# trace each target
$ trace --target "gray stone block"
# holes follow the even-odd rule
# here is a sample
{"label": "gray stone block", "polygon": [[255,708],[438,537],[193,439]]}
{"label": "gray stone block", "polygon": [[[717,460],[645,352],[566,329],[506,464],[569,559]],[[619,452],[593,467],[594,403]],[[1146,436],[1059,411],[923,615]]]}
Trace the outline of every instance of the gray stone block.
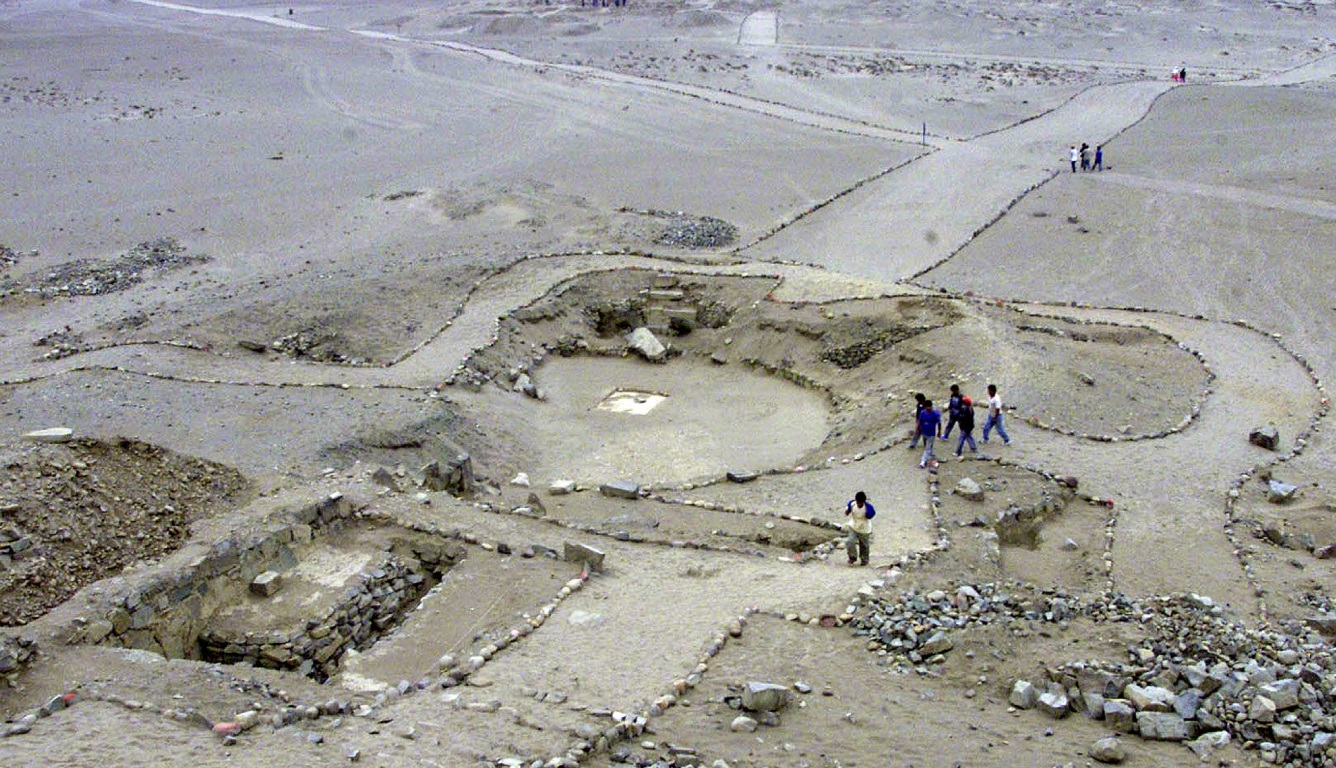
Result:
{"label": "gray stone block", "polygon": [[605,555],[603,551],[584,544],[573,542],[565,542],[563,550],[563,560],[569,562],[577,562],[586,564],[591,571],[603,571]]}
{"label": "gray stone block", "polygon": [[1038,692],[1030,681],[1017,680],[1014,684],[1009,696],[1008,700],[1011,705],[1020,709],[1032,709],[1036,704],[1038,700]]}
{"label": "gray stone block", "polygon": [[603,495],[615,498],[638,499],[640,495],[640,485],[628,480],[619,480],[601,484],[600,491]]}
{"label": "gray stone block", "polygon": [[1120,733],[1134,733],[1139,731],[1136,722],[1136,713],[1127,701],[1118,699],[1106,699],[1104,706],[1104,718],[1110,729]]}
{"label": "gray stone block", "polygon": [[1143,712],[1137,713],[1136,720],[1141,737],[1149,740],[1182,741],[1189,737],[1187,721],[1175,713],[1163,712]]}
{"label": "gray stone block", "polygon": [[250,591],[254,594],[264,597],[269,597],[277,593],[282,588],[282,577],[280,573],[273,571],[264,571],[255,577],[250,584]]}
{"label": "gray stone block", "polygon": [[789,702],[789,692],[786,686],[760,682],[748,682],[742,693],[742,701],[741,706],[748,711],[757,712],[772,712],[781,709]]}

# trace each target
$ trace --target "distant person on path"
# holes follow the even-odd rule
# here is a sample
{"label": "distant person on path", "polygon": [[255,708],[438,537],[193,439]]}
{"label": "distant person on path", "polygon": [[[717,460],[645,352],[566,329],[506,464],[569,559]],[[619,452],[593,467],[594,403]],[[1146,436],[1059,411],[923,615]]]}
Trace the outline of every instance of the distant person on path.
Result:
{"label": "distant person on path", "polygon": [[1071,171],[1076,173],[1080,157],[1079,151],[1075,145],[1071,145],[1070,150],[1070,155]]}
{"label": "distant person on path", "polygon": [[1089,171],[1089,145],[1083,142],[1079,150],[1080,168],[1083,171]]}
{"label": "distant person on path", "polygon": [[913,450],[917,447],[920,437],[920,431],[919,427],[921,415],[927,402],[925,395],[922,393],[915,393],[916,406],[913,433],[909,446],[909,450]]}
{"label": "distant person on path", "polygon": [[846,539],[846,549],[849,565],[853,566],[857,564],[865,566],[869,563],[872,528],[871,521],[876,513],[872,504],[868,502],[865,492],[859,490],[853,499],[847,503],[845,512],[848,535]]}
{"label": "distant person on path", "polygon": [[1092,169],[1096,171],[1103,171],[1103,158],[1102,145],[1097,145],[1095,149],[1094,159]]}
{"label": "distant person on path", "polygon": [[949,438],[953,427],[958,423],[959,414],[962,406],[962,397],[959,385],[953,384],[950,387],[950,396],[948,401],[947,412],[948,421],[942,435],[943,439]]}
{"label": "distant person on path", "polygon": [[1178,74],[1178,79],[1180,83],[1186,83],[1186,71],[1185,67],[1180,67]]}
{"label": "distant person on path", "polygon": [[958,458],[962,457],[964,444],[968,443],[973,453],[978,453],[978,448],[972,434],[975,425],[974,410],[972,400],[964,396],[958,420],[960,431],[957,447],[954,454]]}
{"label": "distant person on path", "polygon": [[986,445],[989,441],[989,433],[994,427],[1002,438],[1005,444],[1009,445],[1010,440],[1003,426],[1002,402],[995,384],[988,384],[987,389],[989,395],[988,414],[982,433],[982,442]]}
{"label": "distant person on path", "polygon": [[931,400],[927,400],[919,416],[918,425],[918,432],[924,443],[924,449],[919,465],[920,469],[926,467],[928,462],[935,459],[934,449],[935,439],[941,435],[941,413],[934,408]]}

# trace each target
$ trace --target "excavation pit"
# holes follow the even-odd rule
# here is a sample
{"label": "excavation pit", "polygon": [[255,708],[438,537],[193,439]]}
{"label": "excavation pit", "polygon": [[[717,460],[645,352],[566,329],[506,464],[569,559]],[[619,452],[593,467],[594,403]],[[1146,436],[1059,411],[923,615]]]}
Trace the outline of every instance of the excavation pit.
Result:
{"label": "excavation pit", "polygon": [[795,465],[805,453],[822,444],[830,428],[830,407],[822,394],[747,366],[719,366],[691,357],[655,366],[635,359],[583,357],[551,358],[534,376],[548,394],[547,403],[519,402],[500,393],[488,393],[489,400],[499,401],[494,409],[541,409],[541,413],[516,414],[515,420],[533,426],[529,442],[540,451],[540,466],[530,474],[543,479],[568,477],[595,482],[622,477],[651,482],[681,481],[722,475],[742,464],[758,470]]}
{"label": "excavation pit", "polygon": [[[279,548],[271,565],[230,601],[214,612],[198,639],[201,659],[214,662],[244,663],[267,668],[294,670],[322,682],[337,671],[346,652],[367,650],[382,637],[396,628],[434,584],[464,555],[461,548],[421,534],[391,527],[353,526],[295,549]],[[262,579],[263,589],[254,587]]]}

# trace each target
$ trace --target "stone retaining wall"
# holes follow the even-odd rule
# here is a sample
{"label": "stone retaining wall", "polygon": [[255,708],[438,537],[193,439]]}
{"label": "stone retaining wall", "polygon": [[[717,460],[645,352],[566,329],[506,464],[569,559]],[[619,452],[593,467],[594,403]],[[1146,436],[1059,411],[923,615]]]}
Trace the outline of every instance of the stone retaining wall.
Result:
{"label": "stone retaining wall", "polygon": [[133,586],[127,595],[98,618],[86,622],[71,640],[147,650],[172,658],[200,658],[197,640],[215,611],[242,598],[254,577],[267,570],[281,570],[297,562],[290,547],[310,542],[314,536],[342,529],[355,510],[348,500],[338,493],[289,513],[287,524],[267,533],[228,538],[212,546],[207,553],[188,562],[183,568],[163,568]]}
{"label": "stone retaining wall", "polygon": [[239,636],[206,631],[198,639],[204,661],[230,663],[244,662],[259,667],[294,670],[322,682],[336,672],[345,651],[351,649],[364,650],[399,623],[400,618],[431,586],[431,574],[420,561],[391,556],[384,564],[374,570],[360,574],[362,581],[346,591],[342,600],[325,617],[313,617],[299,629],[260,635],[247,632]]}

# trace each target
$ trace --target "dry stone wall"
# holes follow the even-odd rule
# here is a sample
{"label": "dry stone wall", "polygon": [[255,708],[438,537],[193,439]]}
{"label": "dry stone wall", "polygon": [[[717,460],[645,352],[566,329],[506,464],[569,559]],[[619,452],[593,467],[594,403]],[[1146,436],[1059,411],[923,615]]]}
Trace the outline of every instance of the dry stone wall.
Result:
{"label": "dry stone wall", "polygon": [[391,556],[383,565],[369,572],[363,572],[361,581],[347,590],[343,598],[326,617],[313,618],[296,630],[260,635],[252,633],[225,634],[207,630],[198,638],[203,660],[227,663],[245,662],[258,667],[294,670],[322,681],[334,674],[345,651],[352,649],[364,650],[399,623],[401,617],[429,587],[431,574],[420,561]]}
{"label": "dry stone wall", "polygon": [[219,609],[242,598],[252,580],[266,570],[281,570],[297,562],[291,547],[311,542],[313,537],[342,529],[355,511],[348,499],[338,493],[289,513],[284,525],[267,533],[225,539],[180,568],[160,568],[132,586],[128,593],[97,618],[85,622],[72,639],[76,642],[102,644],[151,651],[172,658],[199,658],[201,652],[196,641],[205,629],[210,617]]}

